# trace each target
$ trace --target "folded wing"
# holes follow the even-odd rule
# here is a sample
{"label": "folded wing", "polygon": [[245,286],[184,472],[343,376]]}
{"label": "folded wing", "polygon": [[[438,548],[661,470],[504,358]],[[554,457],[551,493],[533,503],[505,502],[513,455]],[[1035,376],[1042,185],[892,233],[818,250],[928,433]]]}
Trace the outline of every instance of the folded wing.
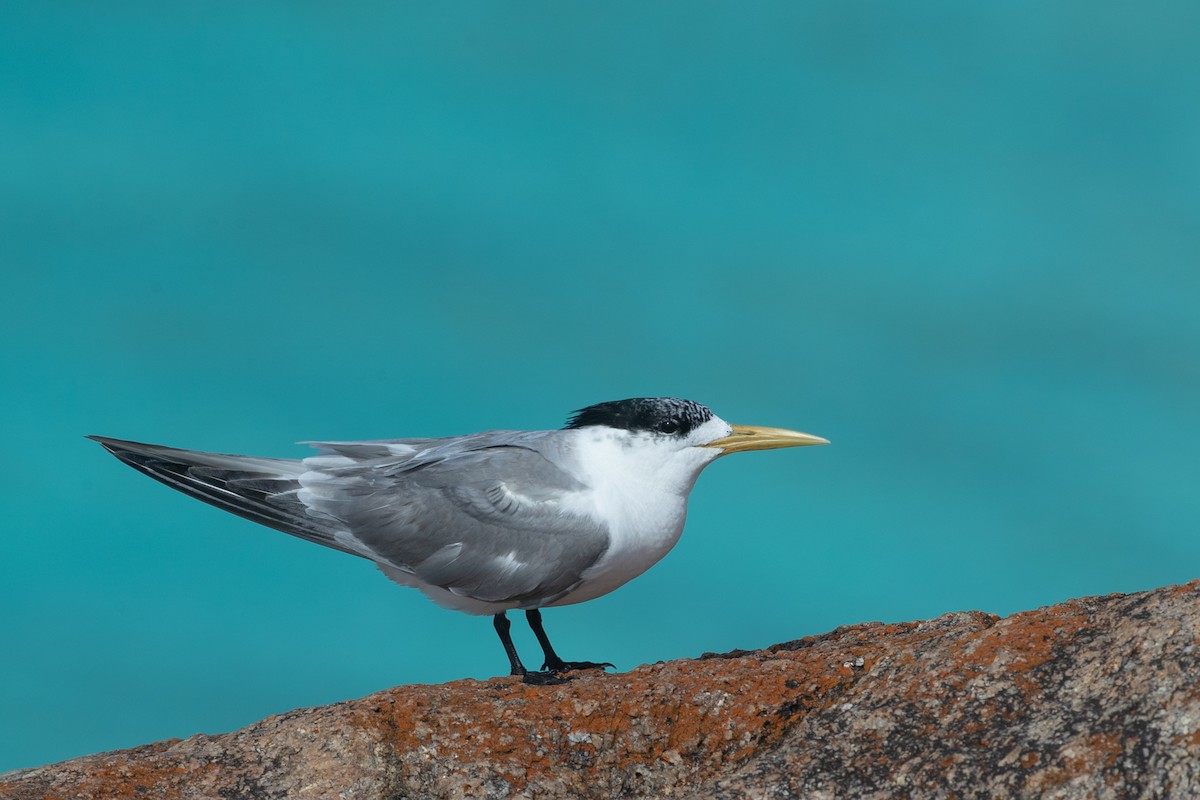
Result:
{"label": "folded wing", "polygon": [[412,585],[436,587],[477,600],[533,607],[559,599],[578,584],[584,571],[601,557],[610,543],[607,529],[565,499],[587,489],[543,454],[546,434],[501,431],[456,438],[314,443],[322,453],[304,460],[273,459],[208,453],[91,436],[131,467],[190,496],[256,522],[315,543],[376,561],[388,574]]}
{"label": "folded wing", "polygon": [[312,513],[338,521],[375,561],[412,576],[422,583],[482,601],[538,605],[551,602],[571,590],[608,547],[609,537],[605,526],[573,510],[566,498],[587,489],[545,457],[529,434],[497,432],[452,440],[406,440],[377,444],[389,452],[369,451],[365,445],[320,444],[327,454],[306,460],[313,470],[301,476],[299,497]]}

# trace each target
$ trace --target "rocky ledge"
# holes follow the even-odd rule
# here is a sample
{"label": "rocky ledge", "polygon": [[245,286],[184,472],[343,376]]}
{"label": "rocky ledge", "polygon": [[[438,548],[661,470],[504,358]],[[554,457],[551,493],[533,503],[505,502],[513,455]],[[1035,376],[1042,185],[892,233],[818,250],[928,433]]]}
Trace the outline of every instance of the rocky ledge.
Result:
{"label": "rocky ledge", "polygon": [[1144,798],[1200,797],[1200,582],[1146,592],[1082,599],[1002,618],[976,612],[948,614],[925,622],[857,625],[768,648],[644,666],[624,674],[585,674],[562,686],[531,687],[511,679],[400,687],[348,702],[274,716],[232,734],[192,736],[0,775],[0,798],[55,798],[586,798],[642,797],[703,798]]}

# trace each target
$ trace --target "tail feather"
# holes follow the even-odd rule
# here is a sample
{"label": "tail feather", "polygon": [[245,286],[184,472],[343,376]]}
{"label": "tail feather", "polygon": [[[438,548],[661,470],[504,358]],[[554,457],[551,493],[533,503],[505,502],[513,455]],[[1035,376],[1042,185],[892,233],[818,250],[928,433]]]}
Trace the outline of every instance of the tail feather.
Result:
{"label": "tail feather", "polygon": [[310,515],[297,497],[300,475],[307,471],[302,461],[206,453],[97,436],[89,436],[120,460],[142,473],[192,497],[255,522],[303,539],[354,555],[363,555],[338,542],[333,529]]}

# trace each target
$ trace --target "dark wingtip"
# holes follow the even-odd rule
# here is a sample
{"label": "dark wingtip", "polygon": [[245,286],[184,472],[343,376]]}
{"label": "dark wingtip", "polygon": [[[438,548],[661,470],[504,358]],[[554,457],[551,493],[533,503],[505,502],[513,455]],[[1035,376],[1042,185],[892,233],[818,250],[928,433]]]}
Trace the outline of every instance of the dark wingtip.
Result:
{"label": "dark wingtip", "polygon": [[112,452],[116,446],[116,440],[106,437],[95,435],[85,435],[85,438],[96,442],[110,452]]}
{"label": "dark wingtip", "polygon": [[110,452],[114,453],[119,449],[124,449],[124,445],[136,444],[136,443],[118,439],[96,435],[85,435],[85,438],[96,442]]}
{"label": "dark wingtip", "polygon": [[86,435],[85,438],[96,442],[102,446],[105,450],[124,461],[128,462],[131,457],[145,456],[164,451],[172,450],[172,448],[166,448],[134,441],[95,435]]}

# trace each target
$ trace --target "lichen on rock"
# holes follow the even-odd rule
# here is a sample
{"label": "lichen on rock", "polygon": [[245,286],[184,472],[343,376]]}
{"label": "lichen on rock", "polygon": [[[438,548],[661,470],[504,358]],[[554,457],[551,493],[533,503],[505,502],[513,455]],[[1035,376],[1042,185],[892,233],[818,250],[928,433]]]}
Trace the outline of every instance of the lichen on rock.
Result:
{"label": "lichen on rock", "polygon": [[0,797],[21,800],[60,798],[381,798],[557,798],[668,797],[691,798],[1114,798],[1200,797],[1200,582],[1146,592],[1075,600],[1002,619],[977,612],[947,614],[925,622],[857,625],[756,651],[737,651],[640,667],[625,674],[586,673],[561,686],[535,687],[508,678],[389,689],[361,699],[273,716],[232,734],[192,736],[0,775]]}

